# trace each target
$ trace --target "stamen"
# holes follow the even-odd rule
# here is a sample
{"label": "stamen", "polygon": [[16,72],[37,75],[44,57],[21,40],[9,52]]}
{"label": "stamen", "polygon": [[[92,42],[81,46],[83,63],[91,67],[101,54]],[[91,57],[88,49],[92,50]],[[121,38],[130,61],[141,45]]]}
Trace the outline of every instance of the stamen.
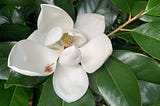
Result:
{"label": "stamen", "polygon": [[49,73],[49,72],[53,71],[53,67],[52,66],[54,63],[51,64],[46,66],[44,71]]}
{"label": "stamen", "polygon": [[64,33],[61,39],[61,44],[65,47],[63,48],[71,46],[72,45],[74,40],[72,35],[67,34],[69,33]]}

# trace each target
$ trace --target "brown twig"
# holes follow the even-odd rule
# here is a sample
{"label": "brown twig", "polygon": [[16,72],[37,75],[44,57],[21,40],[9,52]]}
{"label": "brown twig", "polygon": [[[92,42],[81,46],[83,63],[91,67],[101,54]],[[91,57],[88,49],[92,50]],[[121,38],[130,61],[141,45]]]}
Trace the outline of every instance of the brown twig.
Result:
{"label": "brown twig", "polygon": [[113,36],[114,36],[115,33],[119,31],[132,22],[140,17],[145,14],[145,11],[143,9],[142,11],[137,14],[137,15],[132,18],[131,19],[130,15],[128,21],[123,24],[113,31],[106,36],[112,37]]}

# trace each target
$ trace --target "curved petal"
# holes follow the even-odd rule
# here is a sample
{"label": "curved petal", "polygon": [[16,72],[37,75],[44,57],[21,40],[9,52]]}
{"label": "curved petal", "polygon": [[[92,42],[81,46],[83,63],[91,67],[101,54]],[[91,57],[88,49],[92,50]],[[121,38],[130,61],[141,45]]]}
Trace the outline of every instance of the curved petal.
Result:
{"label": "curved petal", "polygon": [[56,69],[56,65],[59,54],[58,55],[57,51],[53,51],[53,50],[40,45],[30,40],[22,40],[15,44],[11,51],[9,55],[8,62],[8,67],[9,67],[15,71],[22,74],[30,76],[46,76],[52,73]]}
{"label": "curved petal", "polygon": [[59,59],[59,63],[61,63],[61,64],[70,66],[77,65],[80,63],[81,58],[81,54],[80,50],[76,47],[75,46],[71,46],[71,47],[66,48],[62,53]]}
{"label": "curved petal", "polygon": [[77,19],[76,23],[75,24],[75,28],[80,31],[81,31],[81,33],[85,34],[89,40],[92,39],[98,35],[102,33],[104,33],[105,27],[105,21],[104,16],[96,14],[93,14],[89,13],[91,14],[86,14],[78,16]]}
{"label": "curved petal", "polygon": [[79,99],[84,95],[88,88],[89,83],[87,74],[86,73],[80,65],[72,66],[71,67],[62,65],[60,64],[59,63],[53,77],[53,84],[56,94],[61,98],[67,102],[73,102]]}
{"label": "curved petal", "polygon": [[90,41],[85,45],[81,48],[80,48],[82,56],[81,62],[82,66],[85,70],[86,72],[91,73],[95,72],[98,68],[100,68],[109,56],[111,55],[112,51],[112,45],[110,39],[104,34],[99,36],[98,36],[93,39]]}
{"label": "curved petal", "polygon": [[49,31],[45,33],[42,33],[38,31],[40,30],[35,30],[27,39],[36,41],[37,42],[45,46],[50,46],[54,44],[60,40],[63,34],[63,32],[61,28],[60,27],[56,27],[54,28],[53,28]]}
{"label": "curved petal", "polygon": [[64,29],[69,30],[73,29],[73,22],[71,18],[65,11],[58,7],[53,5],[46,4],[42,4],[41,6],[41,10],[38,20],[38,29],[42,32],[47,32],[51,29],[55,27],[60,27]]}

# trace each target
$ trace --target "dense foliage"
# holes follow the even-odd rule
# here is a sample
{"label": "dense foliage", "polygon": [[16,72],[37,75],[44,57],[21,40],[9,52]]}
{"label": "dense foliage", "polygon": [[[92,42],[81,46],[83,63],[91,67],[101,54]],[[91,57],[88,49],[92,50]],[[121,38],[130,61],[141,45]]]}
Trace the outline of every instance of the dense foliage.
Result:
{"label": "dense foliage", "polygon": [[[160,43],[160,0],[0,0],[0,106],[109,106],[160,106]],[[27,38],[37,27],[37,20],[40,10],[40,3],[54,4],[62,8],[75,20],[78,14],[91,13],[97,13],[105,16],[106,26],[105,33],[111,38],[114,50],[112,55],[100,69],[93,74],[89,74],[90,84],[89,89],[85,95],[79,100],[73,103],[67,103],[59,98],[55,93],[52,87],[52,83],[51,81],[52,75],[47,77],[30,77],[22,75],[11,70],[7,66],[7,59],[11,48],[19,40]]]}

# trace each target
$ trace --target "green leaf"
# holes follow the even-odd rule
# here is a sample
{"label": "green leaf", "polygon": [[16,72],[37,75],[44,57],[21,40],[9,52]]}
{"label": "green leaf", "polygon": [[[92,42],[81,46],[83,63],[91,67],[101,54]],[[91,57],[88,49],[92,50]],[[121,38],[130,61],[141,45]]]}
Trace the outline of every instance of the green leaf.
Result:
{"label": "green leaf", "polygon": [[74,21],[75,19],[75,14],[74,7],[72,3],[72,0],[54,0],[54,4],[60,7],[66,11],[72,18]]}
{"label": "green leaf", "polygon": [[103,97],[106,102],[107,103],[112,106],[141,106],[141,100],[140,93],[137,80],[136,79],[136,78],[129,67],[128,66],[117,59],[110,57],[107,61],[101,68],[91,75],[91,80],[92,80],[90,84],[92,89],[97,89],[99,92]]}
{"label": "green leaf", "polygon": [[116,50],[118,51],[114,51],[113,56],[124,62],[125,64],[129,65],[132,70],[135,74],[139,80],[141,80],[154,83],[159,84],[160,84],[160,63],[157,62],[151,58],[145,55],[139,53],[135,53],[130,51],[124,50]]}
{"label": "green leaf", "polygon": [[13,42],[1,42],[0,45],[0,79],[5,80],[7,80],[8,79],[10,70],[7,65],[8,57],[10,51],[12,47],[15,43]]}
{"label": "green leaf", "polygon": [[114,22],[118,14],[118,10],[113,4],[111,1],[112,0],[79,0],[78,7],[77,5],[78,15],[80,15],[86,13],[95,13],[100,14],[104,16],[105,16],[106,27],[109,28],[107,27],[111,27],[111,26]]}
{"label": "green leaf", "polygon": [[30,98],[31,100],[32,91],[33,90],[19,87],[13,87],[6,89],[4,87],[4,82],[2,82],[4,81],[0,82],[0,93],[1,91],[0,96],[0,106],[28,106],[29,104]]}
{"label": "green leaf", "polygon": [[28,26],[20,24],[4,24],[0,25],[0,41],[13,41],[11,40],[15,41],[13,40],[19,40],[27,38],[30,34],[31,32],[31,30]]}
{"label": "green leaf", "polygon": [[134,1],[135,0],[112,0],[113,3],[123,11],[127,13],[131,13],[133,7]]}
{"label": "green leaf", "polygon": [[147,23],[140,26],[134,29],[134,31],[132,33],[135,40],[142,49],[147,53],[153,57],[160,60],[160,53],[157,51],[160,51],[160,22],[153,22],[151,23]]}
{"label": "green leaf", "polygon": [[5,87],[7,88],[13,86],[20,86],[29,88],[36,87],[43,83],[47,78],[48,77],[33,77],[27,76],[17,73],[13,71],[11,71],[9,75],[9,77],[7,81],[5,83]]}
{"label": "green leaf", "polygon": [[160,85],[158,85],[151,83],[143,81],[139,81],[139,83],[141,91],[141,95],[142,101],[144,106],[156,106],[160,105]]}
{"label": "green leaf", "polygon": [[149,0],[148,4],[145,10],[146,13],[150,15],[156,16],[160,16],[160,10],[159,12],[160,8],[160,0]]}
{"label": "green leaf", "polygon": [[126,41],[130,43],[134,44],[135,42],[132,36],[131,32],[120,32],[116,34],[116,38],[117,37]]}
{"label": "green leaf", "polygon": [[140,11],[145,10],[146,4],[147,6],[147,1],[141,1],[143,0],[139,1],[134,1],[134,3],[131,13],[132,17],[133,16],[137,15]]}
{"label": "green leaf", "polygon": [[139,19],[146,22],[149,22],[160,21],[160,17],[156,16],[146,15],[144,15]]}
{"label": "green leaf", "polygon": [[0,4],[12,5],[19,6],[32,5],[33,5],[34,1],[35,0],[0,0]]}
{"label": "green leaf", "polygon": [[0,9],[0,24],[9,23],[15,23],[24,24],[25,22],[24,16],[20,10],[13,6],[4,6],[4,7]]}
{"label": "green leaf", "polygon": [[39,106],[46,106],[47,103],[47,106],[89,106],[87,105],[91,106],[95,106],[95,104],[93,96],[90,90],[88,90],[86,94],[79,100],[75,102],[69,103],[64,102],[64,101],[57,96],[53,88],[52,81],[52,75],[44,84],[42,90],[38,105]]}

